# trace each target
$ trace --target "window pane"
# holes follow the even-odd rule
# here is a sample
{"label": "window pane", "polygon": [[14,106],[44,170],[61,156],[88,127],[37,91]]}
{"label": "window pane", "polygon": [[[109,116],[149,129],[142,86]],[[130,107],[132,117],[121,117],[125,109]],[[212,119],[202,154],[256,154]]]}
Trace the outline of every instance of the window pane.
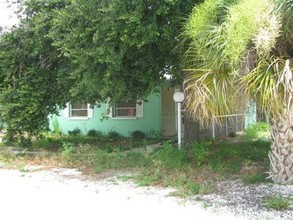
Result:
{"label": "window pane", "polygon": [[88,115],[87,110],[72,110],[71,112],[71,116],[74,117],[87,117]]}
{"label": "window pane", "polygon": [[88,113],[87,104],[83,103],[72,103],[71,106],[71,117],[87,117],[88,115]]}
{"label": "window pane", "polygon": [[119,102],[114,105],[114,117],[135,117],[136,115],[136,102],[134,101],[131,101],[127,102]]}
{"label": "window pane", "polygon": [[71,109],[87,109],[87,104],[83,103],[72,103],[71,105]]}

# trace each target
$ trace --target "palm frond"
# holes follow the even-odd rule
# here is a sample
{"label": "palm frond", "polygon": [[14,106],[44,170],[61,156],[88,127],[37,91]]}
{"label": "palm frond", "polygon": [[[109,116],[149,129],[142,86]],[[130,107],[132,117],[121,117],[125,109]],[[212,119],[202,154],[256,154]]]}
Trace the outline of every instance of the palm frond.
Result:
{"label": "palm frond", "polygon": [[[206,126],[210,125],[213,117],[216,116],[225,115],[235,113],[239,108],[240,104],[244,99],[240,100],[234,83],[233,77],[231,75],[215,70],[201,69],[203,70],[193,70],[193,71],[186,80],[184,84],[186,96],[186,103],[185,107],[188,112],[195,118],[202,120]],[[224,122],[222,118],[215,118],[216,123],[220,124]]]}
{"label": "palm frond", "polygon": [[292,112],[292,97],[293,91],[292,68],[289,60],[281,59],[282,58],[271,57],[270,61],[263,61],[259,62],[257,67],[252,71],[240,79],[239,82],[243,90],[246,90],[250,97],[256,97],[258,101],[259,106],[262,110],[267,112],[273,115],[278,115],[284,112],[284,108],[288,112]]}

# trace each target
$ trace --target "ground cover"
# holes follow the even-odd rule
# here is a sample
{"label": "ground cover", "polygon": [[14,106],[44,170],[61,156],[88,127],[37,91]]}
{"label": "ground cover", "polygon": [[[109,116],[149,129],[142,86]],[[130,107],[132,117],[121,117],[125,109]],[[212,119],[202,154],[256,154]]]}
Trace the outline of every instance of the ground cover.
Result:
{"label": "ground cover", "polygon": [[[139,139],[123,138],[112,139],[87,137],[77,135],[77,136],[48,137],[34,142],[33,146],[30,150],[25,149],[13,153],[13,148],[6,147],[4,146],[0,148],[0,161],[7,167],[11,167],[16,168],[23,172],[26,172],[25,166],[30,165],[42,165],[48,167],[62,167],[77,168],[87,175],[94,176],[98,174],[124,172],[129,174],[120,176],[121,180],[131,180],[140,186],[172,187],[176,189],[172,194],[186,199],[194,196],[203,195],[219,194],[223,193],[223,184],[218,184],[227,181],[235,181],[243,187],[251,185],[271,184],[266,172],[269,170],[269,161],[267,155],[270,148],[270,140],[262,137],[257,137],[257,132],[250,131],[249,136],[226,137],[221,139],[211,140],[204,140],[192,143],[187,145],[183,145],[181,150],[178,150],[174,142],[170,141]],[[291,198],[284,197],[281,195],[275,194],[259,199],[259,203],[265,204],[266,207],[276,209],[291,209]],[[59,145],[54,145],[56,141]],[[155,143],[155,145],[149,145]]]}

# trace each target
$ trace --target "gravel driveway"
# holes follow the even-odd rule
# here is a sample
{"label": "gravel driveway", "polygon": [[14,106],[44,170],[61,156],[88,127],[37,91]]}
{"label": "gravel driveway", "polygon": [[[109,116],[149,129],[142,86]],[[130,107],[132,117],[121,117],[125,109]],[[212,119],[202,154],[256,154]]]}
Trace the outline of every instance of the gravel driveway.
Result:
{"label": "gravel driveway", "polygon": [[[0,169],[0,219],[7,220],[16,220],[26,219],[30,220],[59,219],[80,219],[84,220],[99,219],[125,219],[129,220],[148,219],[178,219],[182,220],[197,219],[221,219],[225,220],[234,219],[293,219],[293,213],[287,211],[284,215],[279,212],[273,212],[257,213],[257,210],[248,210],[256,213],[247,214],[238,211],[244,208],[236,205],[234,210],[226,208],[225,199],[212,195],[201,198],[207,201],[215,200],[216,204],[206,208],[205,202],[192,200],[193,201],[184,201],[181,199],[169,196],[173,189],[162,189],[150,187],[138,187],[133,183],[129,181],[122,181],[122,179],[116,176],[103,179],[88,179],[79,172],[72,169],[63,169],[57,168],[48,170],[42,169],[37,170],[33,169],[23,171],[14,170]],[[236,187],[237,183],[230,183],[229,187]],[[234,201],[231,197],[229,201]],[[242,200],[239,204],[243,204]]]}

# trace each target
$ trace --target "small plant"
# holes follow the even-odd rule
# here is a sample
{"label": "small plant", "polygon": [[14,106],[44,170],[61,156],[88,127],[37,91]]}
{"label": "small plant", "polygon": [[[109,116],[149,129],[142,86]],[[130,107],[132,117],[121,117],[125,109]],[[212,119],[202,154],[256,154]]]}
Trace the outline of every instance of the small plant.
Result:
{"label": "small plant", "polygon": [[102,137],[103,136],[102,132],[92,129],[88,131],[87,136],[92,137]]}
{"label": "small plant", "polygon": [[58,119],[55,115],[52,122],[53,130],[52,132],[57,135],[61,135],[62,131],[61,132],[61,127],[59,123]]}
{"label": "small plant", "polygon": [[31,171],[24,166],[22,166],[19,168],[19,172],[24,172],[22,173],[27,172]]}
{"label": "small plant", "polygon": [[284,210],[289,208],[289,207],[292,203],[292,199],[286,198],[279,196],[272,196],[274,197],[269,197],[264,200],[264,206],[269,209],[280,210]]}
{"label": "small plant", "polygon": [[64,142],[63,145],[62,156],[66,159],[64,160],[70,161],[72,158],[74,152],[74,148],[73,144],[68,142]]}
{"label": "small plant", "polygon": [[196,142],[192,144],[191,143],[192,155],[193,158],[192,158],[195,162],[197,166],[199,166],[203,164],[207,157],[209,152],[209,149],[211,145],[211,143],[206,141],[202,141],[200,142]]}
{"label": "small plant", "polygon": [[76,136],[81,134],[81,130],[78,128],[76,128],[70,131],[68,131],[68,134],[71,136]]}
{"label": "small plant", "polygon": [[140,139],[138,140],[143,139],[145,138],[145,134],[141,131],[138,130],[134,131],[131,133],[131,137],[134,139]]}
{"label": "small plant", "polygon": [[164,136],[165,130],[162,129],[158,130],[154,130],[154,129],[150,131],[150,135],[156,137],[154,138],[159,138]]}
{"label": "small plant", "polygon": [[168,142],[166,142],[161,149],[158,150],[155,154],[155,159],[161,162],[161,164],[165,167],[170,169],[183,167],[183,166],[186,162],[186,151],[183,149],[178,150],[177,148]]}

